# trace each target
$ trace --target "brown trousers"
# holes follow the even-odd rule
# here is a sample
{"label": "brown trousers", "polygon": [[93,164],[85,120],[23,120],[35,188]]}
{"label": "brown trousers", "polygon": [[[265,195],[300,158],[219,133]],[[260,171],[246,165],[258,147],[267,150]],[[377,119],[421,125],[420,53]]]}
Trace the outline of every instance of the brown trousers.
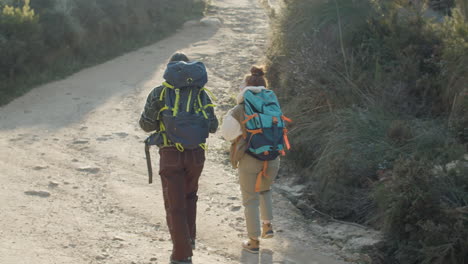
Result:
{"label": "brown trousers", "polygon": [[196,216],[198,183],[205,161],[205,151],[201,148],[193,150],[186,150],[183,152],[178,151],[175,147],[168,147],[159,149],[160,159],[160,168],[159,173],[161,177],[167,224],[171,235],[173,246],[172,259],[177,260],[182,260],[192,256],[191,241],[196,239]]}

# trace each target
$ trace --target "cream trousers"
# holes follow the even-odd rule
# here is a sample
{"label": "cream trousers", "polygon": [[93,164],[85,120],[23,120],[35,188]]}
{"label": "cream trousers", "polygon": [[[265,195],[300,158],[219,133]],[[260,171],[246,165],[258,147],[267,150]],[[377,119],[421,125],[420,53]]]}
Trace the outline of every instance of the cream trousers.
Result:
{"label": "cream trousers", "polygon": [[267,177],[262,179],[261,190],[260,192],[255,192],[255,188],[257,176],[263,169],[263,162],[247,154],[245,154],[239,163],[239,167],[238,167],[240,187],[241,190],[247,229],[249,237],[253,238],[257,238],[261,235],[260,220],[273,220],[271,186],[275,177],[277,176],[280,164],[280,159],[279,157],[275,160],[268,162]]}

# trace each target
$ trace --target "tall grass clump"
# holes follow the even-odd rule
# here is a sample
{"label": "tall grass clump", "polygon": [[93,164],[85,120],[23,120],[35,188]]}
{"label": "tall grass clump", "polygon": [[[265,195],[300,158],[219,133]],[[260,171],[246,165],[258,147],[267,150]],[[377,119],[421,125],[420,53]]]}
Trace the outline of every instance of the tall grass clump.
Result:
{"label": "tall grass clump", "polygon": [[[464,263],[456,261],[467,260],[466,241],[446,234],[465,234],[468,227],[466,211],[467,177],[466,170],[447,171],[447,164],[467,164],[463,157],[466,152],[468,121],[468,90],[468,25],[463,5],[452,1],[363,0],[359,1],[339,0],[294,0],[285,2],[282,12],[273,23],[272,39],[268,53],[268,77],[271,84],[277,91],[287,113],[296,120],[291,133],[294,149],[288,161],[311,186],[313,204],[335,217],[367,224],[383,230],[387,234],[386,261],[402,263]],[[424,211],[415,210],[419,206],[409,202],[420,196],[433,203]],[[447,197],[461,197],[457,203],[446,202]],[[459,212],[458,217],[440,215]],[[450,180],[461,184],[439,184]],[[435,240],[439,231],[445,239]],[[401,235],[395,236],[397,228],[402,228]],[[412,217],[398,218],[412,212]],[[421,186],[410,187],[421,181]],[[405,231],[405,227],[415,227]]]}
{"label": "tall grass clump", "polygon": [[140,1],[118,0],[0,0],[0,105],[9,101],[39,83],[63,77],[84,67],[96,64],[125,52],[148,44],[163,38],[174,31],[186,21],[202,15],[205,9],[206,2],[201,0],[148,0]]}
{"label": "tall grass clump", "polygon": [[374,192],[384,214],[385,221],[383,226],[388,238],[385,250],[399,263],[455,264],[464,263],[468,260],[468,176],[468,171],[466,167],[455,163],[448,168],[432,168],[432,161],[425,159],[413,159],[401,159],[396,162],[393,172],[393,180],[379,184]]}

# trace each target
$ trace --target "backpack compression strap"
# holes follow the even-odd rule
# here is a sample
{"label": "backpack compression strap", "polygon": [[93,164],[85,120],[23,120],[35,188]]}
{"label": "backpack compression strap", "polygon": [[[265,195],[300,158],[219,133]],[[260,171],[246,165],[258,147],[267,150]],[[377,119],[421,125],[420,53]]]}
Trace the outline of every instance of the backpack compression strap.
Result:
{"label": "backpack compression strap", "polygon": [[269,175],[267,174],[268,166],[268,161],[263,161],[263,166],[262,170],[257,176],[255,188],[255,192],[260,192],[261,190],[261,185],[263,178],[263,177],[268,178],[269,178]]}
{"label": "backpack compression strap", "polygon": [[[172,85],[167,82],[163,82],[164,87],[160,95],[160,102],[164,99],[166,95],[166,89],[175,89],[176,96],[174,105],[175,104],[174,108],[170,109],[170,107],[166,105],[159,110],[157,120],[160,120],[160,115],[163,111],[168,110],[173,110],[173,117],[177,116],[179,110],[180,94],[180,89],[176,88]],[[206,88],[201,88],[198,95],[198,99],[200,108],[205,118],[208,119],[208,116],[205,111],[208,107],[216,107],[212,104],[203,105],[199,94],[203,91],[207,92],[212,99],[213,100],[217,100],[212,92]],[[168,139],[166,134],[162,133],[164,144],[164,146],[171,146]],[[190,105],[192,94],[192,89],[189,94],[186,111],[189,112],[190,110]],[[181,143],[175,143],[174,145],[181,153],[185,150]],[[202,148],[205,152],[208,148],[207,143],[202,143],[198,145]],[[160,121],[160,132],[166,131],[165,125]]]}
{"label": "backpack compression strap", "polygon": [[[178,88],[176,88],[172,85],[166,82],[163,82],[163,86],[165,86],[165,88],[174,89],[176,96],[174,105],[173,109],[170,109],[173,111],[173,115],[174,117],[177,116],[179,110],[180,94],[180,89]],[[167,105],[165,106],[169,108]],[[165,89],[164,90],[165,92]],[[161,96],[162,98],[162,95]]]}
{"label": "backpack compression strap", "polygon": [[[257,176],[255,187],[255,192],[260,192],[261,190],[261,186],[263,178],[264,177],[269,179],[269,175],[267,174],[268,168],[268,161],[263,161],[263,167],[262,169]],[[287,150],[291,148],[288,136],[287,137],[288,131],[286,127],[283,130],[284,136],[284,140]],[[251,115],[250,116],[245,114],[246,118],[243,123],[244,125],[250,120],[256,117],[257,114]],[[246,130],[252,134],[263,133],[262,129],[258,129],[256,130]],[[283,115],[282,114],[281,119],[291,124],[292,120]],[[285,150],[281,150],[280,152],[282,156],[285,156],[286,154]],[[264,153],[267,154],[269,153]]]}

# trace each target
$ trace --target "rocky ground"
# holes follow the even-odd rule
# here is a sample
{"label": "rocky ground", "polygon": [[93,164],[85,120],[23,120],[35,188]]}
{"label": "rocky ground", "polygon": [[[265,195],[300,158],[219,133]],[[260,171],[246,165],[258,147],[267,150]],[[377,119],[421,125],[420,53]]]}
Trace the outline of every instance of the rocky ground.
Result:
{"label": "rocky ground", "polygon": [[[167,263],[172,245],[166,225],[160,184],[157,176],[153,185],[148,185],[145,159],[142,142],[146,136],[136,124],[148,93],[162,82],[162,73],[168,58],[176,51],[184,51],[191,58],[205,62],[209,70],[209,87],[218,97],[218,114],[222,115],[234,104],[233,98],[242,79],[252,64],[261,61],[267,39],[268,21],[264,11],[256,0],[213,0],[206,19],[188,22],[178,33],[162,41],[97,66],[86,69],[66,79],[41,86],[0,109],[0,263],[12,264],[21,263]],[[227,156],[228,144],[216,133],[210,140],[211,147],[201,180],[198,221],[198,246],[194,258],[194,263],[345,263],[365,261],[365,257],[354,252],[361,247],[378,240],[378,233],[353,226],[335,222],[323,223],[308,219],[288,200],[303,191],[303,186],[279,184],[275,187],[275,220],[276,238],[263,242],[260,256],[242,252],[240,245],[246,234],[236,173],[229,165]],[[153,158],[156,173],[158,156],[154,149]]]}

